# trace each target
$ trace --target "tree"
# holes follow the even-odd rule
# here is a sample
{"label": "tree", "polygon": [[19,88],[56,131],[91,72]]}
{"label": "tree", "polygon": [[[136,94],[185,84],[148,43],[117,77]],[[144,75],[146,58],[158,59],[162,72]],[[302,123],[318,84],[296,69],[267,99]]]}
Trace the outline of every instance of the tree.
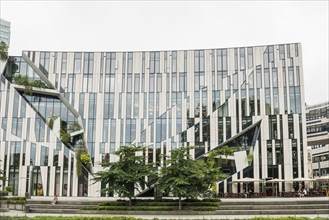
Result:
{"label": "tree", "polygon": [[156,168],[151,164],[146,164],[147,158],[143,153],[146,147],[137,146],[133,145],[128,146],[121,146],[114,154],[118,156],[119,160],[116,162],[106,162],[101,164],[105,167],[105,170],[95,173],[94,183],[101,181],[104,183],[109,184],[107,188],[102,189],[103,192],[116,193],[122,198],[129,198],[129,205],[131,206],[134,195],[135,190],[140,192],[147,186],[148,188],[151,184],[146,181],[146,177],[150,177],[152,178],[157,177]]}
{"label": "tree", "polygon": [[8,46],[5,42],[1,41],[0,44],[0,59],[3,60],[7,60],[8,58]]}
{"label": "tree", "polygon": [[208,189],[210,188],[211,190],[211,194],[213,194],[215,190],[216,184],[219,180],[222,180],[226,178],[227,176],[226,174],[222,173],[220,169],[221,169],[222,158],[220,157],[218,158],[219,155],[224,153],[225,151],[225,155],[227,152],[226,159],[228,155],[232,155],[234,151],[229,151],[232,149],[227,150],[226,147],[228,146],[225,146],[225,150],[221,149],[221,148],[213,150],[209,152],[207,157],[204,159],[208,169],[208,172],[205,178],[207,179],[209,179],[205,181],[210,183]]}
{"label": "tree", "polygon": [[179,197],[179,210],[181,210],[181,197],[190,197],[194,198],[198,196],[208,189],[210,184],[214,182],[219,180],[220,174],[221,172],[219,167],[215,167],[213,163],[212,167],[208,165],[204,159],[193,160],[190,154],[190,149],[193,149],[193,147],[182,147],[171,151],[171,156],[165,156],[166,158],[165,166],[161,168],[160,176],[159,181],[159,187],[162,191],[167,192],[171,192],[175,196]]}

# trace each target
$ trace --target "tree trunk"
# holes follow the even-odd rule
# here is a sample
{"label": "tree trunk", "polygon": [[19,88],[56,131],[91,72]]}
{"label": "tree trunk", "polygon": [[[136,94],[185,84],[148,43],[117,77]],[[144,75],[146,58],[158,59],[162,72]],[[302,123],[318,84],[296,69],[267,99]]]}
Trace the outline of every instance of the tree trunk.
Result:
{"label": "tree trunk", "polygon": [[131,208],[132,204],[132,198],[129,198],[129,205]]}
{"label": "tree trunk", "polygon": [[179,210],[182,210],[181,203],[181,197],[179,195]]}

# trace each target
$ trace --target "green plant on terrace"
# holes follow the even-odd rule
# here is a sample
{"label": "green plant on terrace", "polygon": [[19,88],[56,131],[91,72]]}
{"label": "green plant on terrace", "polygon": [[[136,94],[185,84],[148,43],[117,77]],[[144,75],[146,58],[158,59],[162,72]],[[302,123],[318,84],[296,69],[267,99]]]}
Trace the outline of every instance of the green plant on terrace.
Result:
{"label": "green plant on terrace", "polygon": [[72,123],[74,124],[69,125],[68,130],[72,132],[81,130],[81,127],[79,123],[77,122]]}
{"label": "green plant on terrace", "polygon": [[79,148],[75,148],[75,152],[76,166],[76,172],[78,177],[80,177],[82,174],[82,163],[80,157],[82,153],[84,150],[84,148],[82,147],[77,147]]}
{"label": "green plant on terrace", "polygon": [[61,132],[61,139],[64,144],[67,144],[71,142],[71,138],[70,134],[63,130],[61,130],[60,134]]}
{"label": "green plant on terrace", "polygon": [[44,89],[47,88],[47,85],[43,82],[40,80],[31,80],[25,75],[14,75],[13,78],[15,84],[21,85],[25,87],[25,92],[26,94],[31,95],[32,93],[33,87],[36,87]]}
{"label": "green plant on terrace", "polygon": [[89,154],[86,152],[82,152],[80,155],[80,160],[82,164],[86,166],[90,163],[91,159]]}
{"label": "green plant on terrace", "polygon": [[46,89],[47,87],[47,86],[43,81],[39,80],[33,80],[31,81],[30,82],[30,86],[35,87]]}
{"label": "green plant on terrace", "polygon": [[52,129],[53,129],[54,121],[59,117],[57,116],[53,116],[49,119],[48,124],[49,128]]}

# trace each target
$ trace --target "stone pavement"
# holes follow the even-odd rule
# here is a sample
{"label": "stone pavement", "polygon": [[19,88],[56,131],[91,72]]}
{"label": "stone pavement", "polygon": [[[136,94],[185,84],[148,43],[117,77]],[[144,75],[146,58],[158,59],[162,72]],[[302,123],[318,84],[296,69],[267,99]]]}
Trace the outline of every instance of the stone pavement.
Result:
{"label": "stone pavement", "polygon": [[[111,216],[132,216],[138,218],[151,219],[155,218],[164,219],[198,219],[202,220],[211,219],[248,219],[254,217],[254,215],[194,215],[141,215],[137,214],[135,215],[119,215],[111,214]],[[327,200],[327,198],[329,202],[329,197],[290,198],[270,197],[263,198],[222,198],[221,201],[228,201],[232,202],[237,201],[243,201],[252,203],[258,201],[289,201],[287,200],[296,201],[296,200],[300,201],[304,200],[309,201],[314,201]],[[23,211],[10,210],[9,212],[0,212],[0,218],[6,216],[18,217],[25,216],[29,217],[40,216],[94,216],[108,216],[110,215],[99,214],[101,215],[89,214],[68,214],[36,213],[26,213]],[[112,200],[116,200],[117,198],[81,197],[59,197],[59,201],[77,201],[75,200],[83,201],[97,201],[99,202]],[[329,219],[329,214],[312,214],[308,215],[302,214],[297,215],[288,215],[295,217],[295,216],[313,218],[320,217]],[[32,197],[32,200],[40,200],[52,202],[52,197]],[[256,216],[269,217],[276,217],[289,216],[287,215],[256,215]]]}
{"label": "stone pavement", "polygon": [[[181,220],[186,219],[202,220],[213,219],[247,219],[255,217],[256,216],[246,215],[225,215],[227,216],[221,215],[197,215],[199,216],[191,215],[110,215],[113,216],[132,216],[138,218],[151,219],[155,218],[164,219],[173,219],[171,220],[177,219]],[[17,217],[21,217],[25,216],[29,217],[42,216],[59,216],[57,217],[66,216],[100,216],[98,217],[105,216],[105,215],[86,214],[82,215],[68,214],[52,214],[30,213],[26,213],[22,211],[20,211],[12,210],[8,212],[0,213],[0,218],[6,216]],[[314,218],[318,217],[327,218],[329,219],[329,215],[323,215],[319,214],[321,215],[295,215],[292,217],[303,217]],[[262,216],[263,217],[282,217],[287,215],[257,215],[258,217]]]}

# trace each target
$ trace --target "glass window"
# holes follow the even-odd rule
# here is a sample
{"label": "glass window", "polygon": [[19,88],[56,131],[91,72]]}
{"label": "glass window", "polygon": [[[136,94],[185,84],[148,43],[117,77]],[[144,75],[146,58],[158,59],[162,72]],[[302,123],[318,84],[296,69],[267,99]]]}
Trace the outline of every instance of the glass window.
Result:
{"label": "glass window", "polygon": [[127,93],[126,96],[126,116],[127,118],[131,118],[131,109],[132,99],[131,95],[132,97],[131,93]]}
{"label": "glass window", "polygon": [[273,88],[273,100],[274,114],[277,114],[275,115],[279,114],[279,101],[278,88]]}
{"label": "glass window", "polygon": [[289,82],[289,86],[294,86],[294,71],[293,67],[289,67],[288,70]]}
{"label": "glass window", "polygon": [[132,74],[128,73],[127,78],[127,92],[132,92]]}
{"label": "glass window", "polygon": [[61,88],[63,91],[65,87],[66,89],[66,74],[65,73],[63,74],[62,72],[61,77]]}
{"label": "glass window", "polygon": [[103,112],[104,116],[103,114],[104,119],[108,119],[109,117],[109,93],[105,93],[104,96],[104,112],[103,110],[104,114]]}
{"label": "glass window", "polygon": [[80,93],[79,96],[79,112],[82,118],[83,116],[84,118],[84,106],[85,102],[84,97],[85,99],[84,93]]}
{"label": "glass window", "polygon": [[291,58],[291,55],[290,46],[291,45],[287,44],[287,54],[288,58]]}
{"label": "glass window", "polygon": [[233,75],[233,89],[236,90],[238,89],[238,74],[236,73],[234,74]]}
{"label": "glass window", "polygon": [[116,53],[106,53],[106,61],[105,74],[115,74],[116,57]]}
{"label": "glass window", "polygon": [[177,51],[173,51],[172,54],[172,72],[175,73],[177,72]]}
{"label": "glass window", "polygon": [[155,52],[155,73],[160,73],[160,52]]}
{"label": "glass window", "polygon": [[75,88],[75,75],[72,74],[68,74],[68,92],[74,92]]}
{"label": "glass window", "polygon": [[240,48],[240,70],[244,70],[245,68],[245,48]]}
{"label": "glass window", "polygon": [[50,60],[50,53],[48,52],[40,52],[40,61],[39,66],[41,71],[48,77],[49,64]]}
{"label": "glass window", "polygon": [[234,61],[235,69],[237,72],[238,68],[238,49],[236,48],[234,48]]}
{"label": "glass window", "polygon": [[31,142],[30,157],[30,165],[35,165],[36,153],[36,144],[32,143]]}
{"label": "glass window", "polygon": [[161,74],[157,74],[157,92],[162,92],[162,75]]}
{"label": "glass window", "polygon": [[256,80],[257,88],[262,88],[262,77],[261,73],[262,75],[261,67],[259,66],[257,66],[256,71]]}
{"label": "glass window", "polygon": [[145,52],[142,52],[142,73],[145,73]]}
{"label": "glass window", "polygon": [[77,74],[81,73],[81,65],[82,53],[74,53],[74,73]]}
{"label": "glass window", "polygon": [[289,113],[296,113],[296,107],[295,92],[293,85],[292,87],[289,87],[290,104],[290,108],[291,112]]}
{"label": "glass window", "polygon": [[195,92],[194,95],[194,104],[195,110],[194,108],[195,117],[200,117],[200,96],[199,92]]}
{"label": "glass window", "polygon": [[281,60],[285,59],[285,46],[283,45],[279,45],[279,59]]}
{"label": "glass window", "polygon": [[272,68],[272,81],[273,87],[278,87],[278,77],[277,68]]}
{"label": "glass window", "polygon": [[298,86],[296,87],[295,88],[295,95],[296,109],[296,113],[301,113],[301,100],[300,87]]}
{"label": "glass window", "polygon": [[284,66],[282,69],[282,74],[283,86],[286,87],[286,69]]}
{"label": "glass window", "polygon": [[19,107],[18,109],[19,105],[19,95],[17,91],[15,89],[14,95],[13,110],[13,117],[18,117],[18,113]]}
{"label": "glass window", "polygon": [[270,115],[271,113],[271,102],[270,89],[266,88],[265,91],[265,103],[266,101],[265,105],[266,104],[265,108],[266,112],[266,115]]}
{"label": "glass window", "polygon": [[269,46],[269,62],[274,62],[274,46]]}
{"label": "glass window", "polygon": [[132,73],[133,71],[133,54],[134,53],[130,52],[128,54],[128,66],[127,71],[128,73]]}
{"label": "glass window", "polygon": [[134,113],[134,118],[138,118],[139,112],[139,93],[134,93],[134,111],[133,115]]}
{"label": "glass window", "polygon": [[67,63],[67,53],[62,53],[62,58],[61,69],[61,73],[66,73]]}
{"label": "glass window", "polygon": [[194,90],[199,90],[200,88],[200,81],[199,74],[195,74],[194,81]]}
{"label": "glass window", "polygon": [[299,86],[300,84],[300,77],[299,66],[296,66],[296,86]]}
{"label": "glass window", "polygon": [[151,122],[154,116],[154,93],[149,93],[149,119],[151,119]]}
{"label": "glass window", "polygon": [[114,118],[114,107],[115,95],[112,91],[110,94],[109,101],[109,118]]}
{"label": "glass window", "polygon": [[90,93],[89,96],[89,118],[96,118],[96,107],[97,101],[96,99],[97,97],[95,93]]}
{"label": "glass window", "polygon": [[265,88],[269,88],[270,86],[270,76],[269,69],[264,69],[264,78]]}
{"label": "glass window", "polygon": [[149,87],[149,91],[152,92],[154,92],[155,88],[155,76],[153,75],[148,76],[150,77]]}
{"label": "glass window", "polygon": [[140,84],[139,86],[140,82],[140,75],[139,74],[135,74],[134,87],[134,92],[139,92],[139,90]]}
{"label": "glass window", "polygon": [[296,43],[295,46],[295,56],[298,57],[299,56],[298,43]]}
{"label": "glass window", "polygon": [[126,53],[122,53],[123,58],[121,59],[123,59],[122,64],[122,72],[124,76],[126,69],[126,64],[127,66],[126,61]]}
{"label": "glass window", "polygon": [[[84,53],[84,74],[91,74],[93,73],[94,59],[94,53]],[[81,53],[80,55],[80,61],[79,61],[78,60],[77,59],[78,64],[76,65],[79,65],[79,62],[80,62],[81,62]],[[76,66],[74,69],[76,70]],[[80,72],[79,70],[78,74]],[[76,58],[75,61],[76,63]],[[75,73],[77,73],[76,71]]]}
{"label": "glass window", "polygon": [[187,87],[186,89],[187,85],[187,81],[186,77],[187,79],[187,74],[185,73],[180,73],[179,78],[179,91],[186,91]]}
{"label": "glass window", "polygon": [[178,74],[174,73],[172,75],[172,91],[177,91],[177,75]]}
{"label": "glass window", "polygon": [[35,120],[35,131],[36,141],[41,142],[45,141],[44,140],[45,126],[45,125],[43,121],[42,121],[40,117],[36,117]]}
{"label": "glass window", "polygon": [[47,147],[43,146],[41,146],[41,153],[40,157],[41,155],[40,161],[40,165],[44,166],[48,166],[48,153],[49,149]]}
{"label": "glass window", "polygon": [[110,142],[115,142],[116,140],[116,121],[115,119],[111,119],[111,123],[110,136]]}
{"label": "glass window", "polygon": [[103,133],[102,138],[102,142],[104,142],[108,143],[108,133],[109,123],[108,119],[105,119],[103,122],[103,130],[102,128]]}
{"label": "glass window", "polygon": [[[105,143],[100,143],[99,153],[101,154],[105,154]],[[108,163],[108,160],[107,161]],[[105,162],[105,161],[104,160],[104,162]]]}
{"label": "glass window", "polygon": [[248,68],[252,68],[253,66],[253,48],[252,47],[248,47],[247,49],[248,61]]}
{"label": "glass window", "polygon": [[254,72],[251,72],[249,76],[249,87],[250,89],[254,88]]}

